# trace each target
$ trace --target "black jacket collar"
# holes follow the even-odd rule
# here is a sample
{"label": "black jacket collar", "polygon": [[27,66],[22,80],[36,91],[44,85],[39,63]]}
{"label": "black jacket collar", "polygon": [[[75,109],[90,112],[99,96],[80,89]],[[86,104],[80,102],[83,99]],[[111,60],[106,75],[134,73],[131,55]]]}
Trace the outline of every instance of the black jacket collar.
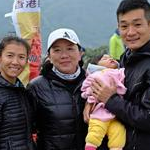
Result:
{"label": "black jacket collar", "polygon": [[131,50],[127,48],[125,52],[121,57],[120,62],[120,66],[123,67],[127,64],[131,63],[135,63],[144,59],[144,58],[149,57],[150,59],[150,39],[147,43],[140,48],[135,51],[132,52]]}

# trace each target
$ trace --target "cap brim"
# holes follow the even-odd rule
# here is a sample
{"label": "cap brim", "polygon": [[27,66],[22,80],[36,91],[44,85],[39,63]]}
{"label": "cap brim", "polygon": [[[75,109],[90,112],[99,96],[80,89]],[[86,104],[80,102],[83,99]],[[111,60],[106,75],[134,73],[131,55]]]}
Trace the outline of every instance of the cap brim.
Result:
{"label": "cap brim", "polygon": [[69,41],[74,44],[78,44],[79,45],[78,43],[70,39],[63,37],[59,38],[58,38],[53,41],[52,42],[48,49],[48,53],[50,49],[55,42],[61,39],[65,39],[65,40]]}

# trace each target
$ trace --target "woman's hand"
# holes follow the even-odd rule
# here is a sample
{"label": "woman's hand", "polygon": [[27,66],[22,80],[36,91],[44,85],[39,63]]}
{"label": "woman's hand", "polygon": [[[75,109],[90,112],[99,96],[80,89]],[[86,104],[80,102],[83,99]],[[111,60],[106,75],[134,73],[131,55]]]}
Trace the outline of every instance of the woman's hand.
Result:
{"label": "woman's hand", "polygon": [[84,120],[87,124],[89,122],[90,114],[93,110],[94,109],[94,105],[95,104],[86,102],[85,107],[83,113]]}

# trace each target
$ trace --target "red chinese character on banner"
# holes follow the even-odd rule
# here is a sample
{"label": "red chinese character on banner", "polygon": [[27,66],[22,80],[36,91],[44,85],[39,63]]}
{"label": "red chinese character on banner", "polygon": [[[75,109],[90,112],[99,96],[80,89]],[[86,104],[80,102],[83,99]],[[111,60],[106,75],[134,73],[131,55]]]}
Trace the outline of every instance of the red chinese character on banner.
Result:
{"label": "red chinese character on banner", "polygon": [[41,64],[41,38],[40,34],[39,29],[38,27],[34,27],[36,31],[33,36],[31,40],[30,38],[31,52],[29,57],[30,69],[30,80],[39,75],[39,72]]}

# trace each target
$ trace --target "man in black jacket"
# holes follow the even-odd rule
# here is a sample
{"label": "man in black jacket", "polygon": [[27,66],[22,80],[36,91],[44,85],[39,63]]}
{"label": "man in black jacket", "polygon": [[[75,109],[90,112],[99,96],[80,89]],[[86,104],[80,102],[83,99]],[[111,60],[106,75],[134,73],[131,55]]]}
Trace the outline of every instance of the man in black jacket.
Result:
{"label": "man in black jacket", "polygon": [[118,119],[125,125],[127,134],[126,135],[126,144],[123,150],[150,150],[150,4],[145,0],[123,0],[120,4],[117,10],[117,15],[119,31],[123,41],[127,48],[125,52],[122,56],[120,62],[120,66],[125,68],[125,85],[128,89],[123,99],[116,93],[116,88],[114,83],[112,79],[112,84],[110,87],[106,86],[104,82],[100,81],[100,80],[93,83],[92,89],[93,91],[93,95],[100,100],[105,103],[105,107],[111,112],[116,115],[117,119]]}

